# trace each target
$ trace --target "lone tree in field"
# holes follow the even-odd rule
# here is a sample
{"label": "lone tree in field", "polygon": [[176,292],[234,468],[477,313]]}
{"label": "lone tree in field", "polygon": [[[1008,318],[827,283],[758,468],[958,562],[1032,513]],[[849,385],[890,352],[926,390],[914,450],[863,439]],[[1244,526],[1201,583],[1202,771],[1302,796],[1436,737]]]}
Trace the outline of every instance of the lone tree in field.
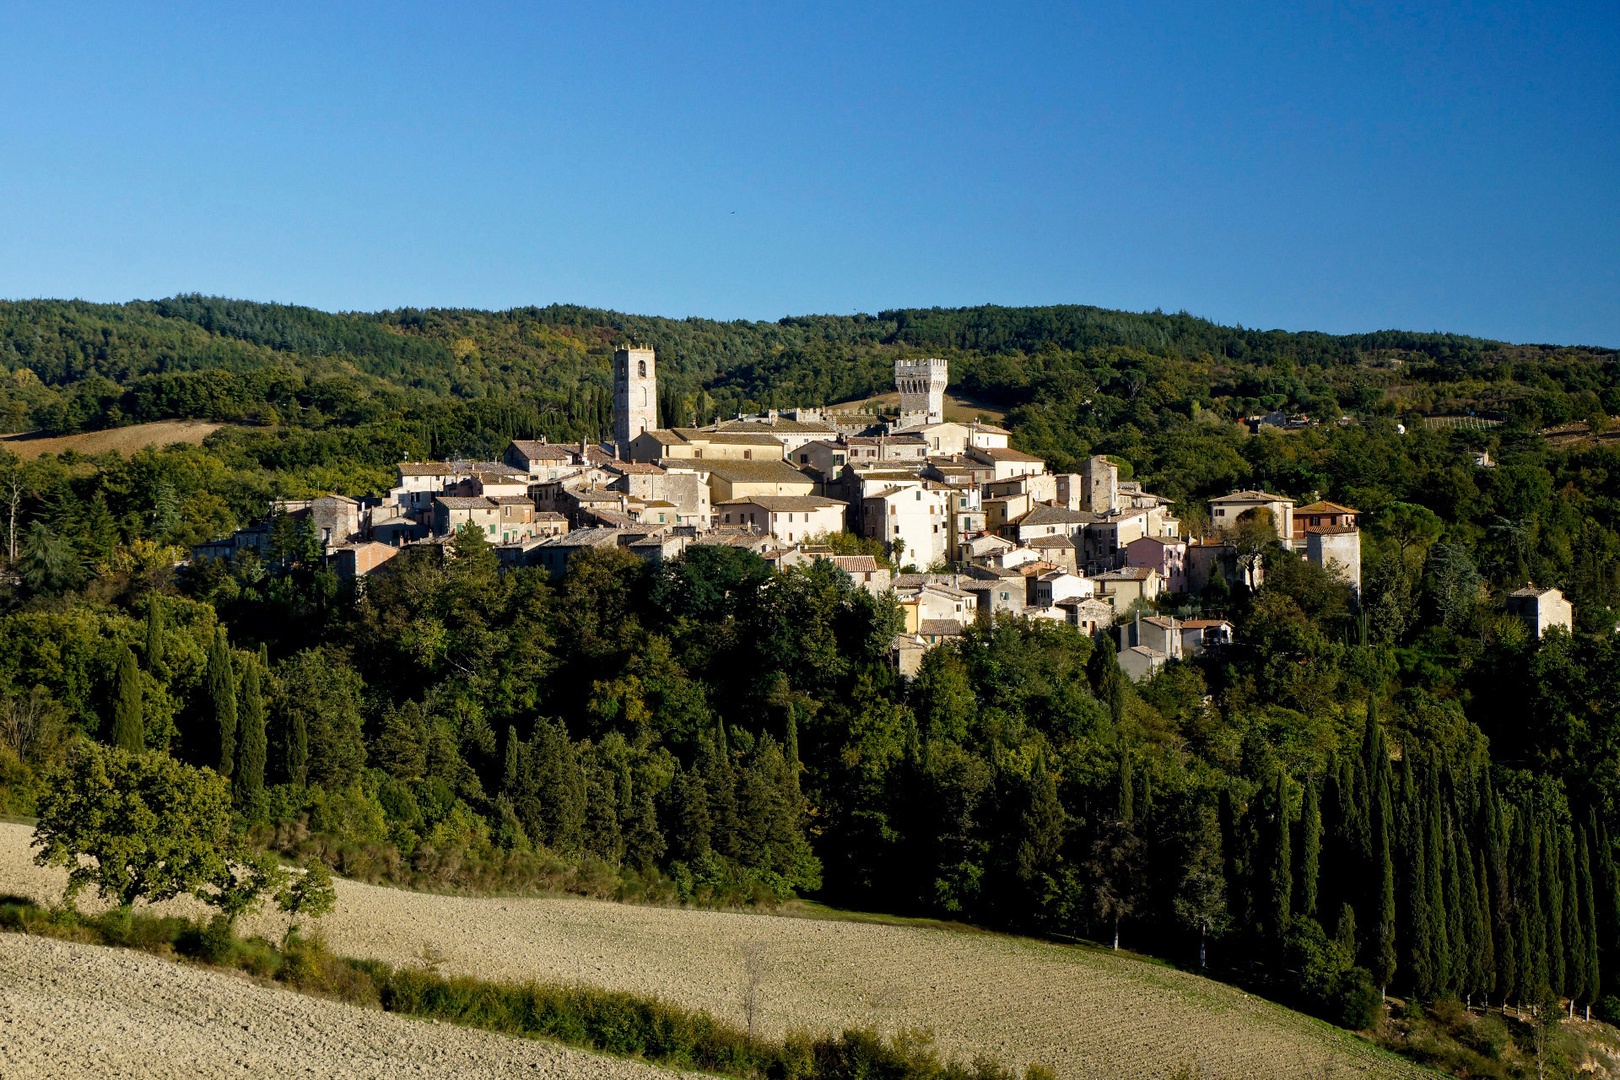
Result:
{"label": "lone tree in field", "polygon": [[283,882],[284,873],[272,858],[247,853],[233,827],[230,792],[226,780],[211,770],[188,767],[161,753],[135,753],[82,741],[74,745],[46,785],[34,837],[37,865],[67,867],[70,876],[64,898],[69,904],[88,886],[127,909],[137,901],[160,902],[189,892],[219,910],[230,923]]}

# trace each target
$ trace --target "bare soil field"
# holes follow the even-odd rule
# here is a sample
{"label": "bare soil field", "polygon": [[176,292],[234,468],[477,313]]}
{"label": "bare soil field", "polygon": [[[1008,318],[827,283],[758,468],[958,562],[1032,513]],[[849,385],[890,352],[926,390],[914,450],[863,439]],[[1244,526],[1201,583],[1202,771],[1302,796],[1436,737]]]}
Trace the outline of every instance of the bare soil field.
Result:
{"label": "bare soil field", "polygon": [[[983,1052],[1019,1068],[1034,1061],[1049,1065],[1062,1077],[1167,1077],[1186,1067],[1209,1080],[1218,1077],[1412,1077],[1433,1075],[1337,1029],[1197,975],[1092,948],[1066,946],[1007,936],[862,922],[634,906],[575,899],[475,898],[414,893],[339,881],[337,909],[321,925],[326,940],[337,953],[404,964],[431,956],[445,973],[499,979],[580,983],[656,996],[741,1023],[747,954],[763,959],[757,1022],[765,1031],[833,1031],[852,1026],[931,1028],[945,1051],[965,1058]],[[65,875],[31,865],[28,826],[0,824],[0,891],[56,902]],[[247,930],[279,934],[277,918],[260,915]]]}
{"label": "bare soil field", "polygon": [[206,437],[226,425],[202,421],[161,421],[73,435],[52,437],[41,437],[26,433],[0,436],[0,447],[28,461],[46,454],[57,454],[71,449],[87,455],[92,455],[115,451],[126,455],[150,446],[165,446],[175,443],[201,444]]}
{"label": "bare soil field", "polygon": [[178,1080],[253,1077],[431,1078],[481,1080],[517,1076],[588,1080],[665,1080],[680,1075],[637,1062],[594,1055],[546,1042],[506,1037],[342,1004],[256,983],[246,977],[175,963],[137,952],[0,933],[0,1077],[11,1079],[86,1077]]}

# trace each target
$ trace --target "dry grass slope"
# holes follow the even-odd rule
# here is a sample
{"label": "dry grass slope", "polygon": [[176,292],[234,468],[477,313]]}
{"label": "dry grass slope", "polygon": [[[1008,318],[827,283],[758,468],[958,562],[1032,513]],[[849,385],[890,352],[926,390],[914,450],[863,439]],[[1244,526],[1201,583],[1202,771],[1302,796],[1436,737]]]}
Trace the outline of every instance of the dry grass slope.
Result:
{"label": "dry grass slope", "polygon": [[0,448],[15,454],[25,460],[31,460],[46,454],[57,454],[71,449],[87,455],[115,452],[127,455],[150,446],[166,446],[176,443],[201,444],[206,437],[225,425],[204,421],[162,421],[59,437],[37,437],[30,434],[0,435]]}
{"label": "dry grass slope", "polygon": [[[1188,1067],[1207,1077],[1411,1077],[1431,1075],[1346,1033],[1225,986],[1173,969],[1103,952],[1002,936],[870,923],[641,907],[572,899],[477,898],[425,895],[339,881],[337,910],[324,921],[324,934],[335,952],[402,964],[433,950],[445,974],[571,982],[654,995],[742,1023],[748,955],[760,956],[756,1022],[769,1033],[794,1028],[831,1031],[854,1025],[933,1028],[944,1050],[964,1056],[985,1052],[1014,1067],[1041,1061],[1063,1077],[1164,1077]],[[62,876],[30,865],[26,826],[0,825],[0,889],[48,902],[59,898]],[[262,916],[258,931],[277,932],[275,921]]]}

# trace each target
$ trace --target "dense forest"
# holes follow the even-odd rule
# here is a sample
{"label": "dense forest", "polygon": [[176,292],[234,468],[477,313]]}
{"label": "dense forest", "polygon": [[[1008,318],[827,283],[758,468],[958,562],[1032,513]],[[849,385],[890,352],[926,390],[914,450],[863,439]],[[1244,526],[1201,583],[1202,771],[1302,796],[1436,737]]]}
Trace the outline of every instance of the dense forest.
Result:
{"label": "dense forest", "polygon": [[[0,809],[26,814],[73,736],[163,752],[229,774],[243,823],[261,843],[374,880],[463,888],[545,887],[658,901],[775,903],[791,895],[1120,944],[1211,969],[1350,1026],[1365,1026],[1384,990],[1423,999],[1537,1003],[1555,996],[1620,1015],[1620,656],[1620,446],[1592,438],[1554,448],[1538,429],[1577,418],[1600,434],[1620,407],[1615,353],[1401,333],[1340,337],[1225,328],[1189,317],[1070,308],[892,312],[764,324],[652,319],[577,308],[339,314],[197,297],[113,306],[52,302],[0,304],[0,427],[65,432],[178,416],[229,421],[202,446],[20,461],[0,449],[0,494],[15,513],[15,549],[0,606]],[[1339,501],[1364,512],[1364,594],[1274,549],[1258,592],[1226,584],[1166,606],[1232,618],[1239,646],[1131,686],[1106,646],[1053,623],[997,623],[931,652],[916,679],[900,679],[887,662],[897,611],[824,566],[779,574],[748,553],[701,547],[658,569],[611,555],[583,559],[563,582],[497,569],[493,553],[471,537],[446,559],[415,551],[357,596],[292,537],[273,559],[175,568],[188,546],[260,517],[275,495],[379,493],[402,454],[496,453],[509,437],[593,438],[605,431],[609,353],[625,338],[658,348],[665,420],[857,398],[887,387],[895,356],[947,355],[956,387],[1007,412],[1016,444],[1063,468],[1092,453],[1111,453],[1196,525],[1202,499],[1241,485]],[[1538,641],[1503,611],[1503,595],[1528,581],[1561,587],[1576,606],[1576,631]],[[1265,408],[1308,412],[1329,424],[1253,435],[1235,419]],[[1483,431],[1428,427],[1422,417],[1473,413],[1501,423]]]}

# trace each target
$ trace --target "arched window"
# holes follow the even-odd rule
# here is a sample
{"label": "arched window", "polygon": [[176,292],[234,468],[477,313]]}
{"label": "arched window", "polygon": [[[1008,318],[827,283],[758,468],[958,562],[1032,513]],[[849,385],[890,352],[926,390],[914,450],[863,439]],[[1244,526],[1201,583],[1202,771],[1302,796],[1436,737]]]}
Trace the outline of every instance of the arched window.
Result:
{"label": "arched window", "polygon": [[647,376],[646,360],[640,360],[638,363],[638,376],[644,378]]}
{"label": "arched window", "polygon": [[648,405],[648,389],[643,385],[640,389],[640,406],[644,408]]}

